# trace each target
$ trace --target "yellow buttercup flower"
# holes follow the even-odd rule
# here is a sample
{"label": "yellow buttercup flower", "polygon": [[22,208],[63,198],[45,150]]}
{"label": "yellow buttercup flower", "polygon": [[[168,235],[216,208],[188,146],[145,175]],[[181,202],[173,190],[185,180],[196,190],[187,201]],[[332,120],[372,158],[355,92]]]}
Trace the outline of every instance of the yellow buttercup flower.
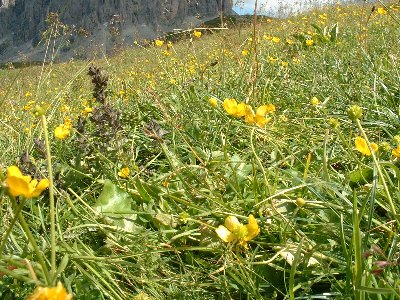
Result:
{"label": "yellow buttercup flower", "polygon": [[380,7],[377,9],[377,13],[383,15],[387,14],[387,12],[385,8],[384,7]]}
{"label": "yellow buttercup flower", "polygon": [[231,115],[236,115],[238,109],[237,106],[238,106],[237,101],[233,98],[229,98],[231,99],[225,99],[224,98],[223,107],[228,114]]}
{"label": "yellow buttercup flower", "polygon": [[234,115],[234,116],[240,118],[238,117],[242,117],[245,116],[246,104],[243,102],[242,102],[237,105],[237,111]]}
{"label": "yellow buttercup flower", "polygon": [[392,155],[396,157],[396,158],[400,158],[400,145],[398,145],[397,148],[393,149],[392,151]]}
{"label": "yellow buttercup flower", "polygon": [[27,300],[71,300],[73,299],[72,295],[68,293],[61,283],[59,282],[56,287],[38,287],[35,291],[31,296],[29,296]]}
{"label": "yellow buttercup flower", "polygon": [[72,120],[71,118],[67,116],[67,117],[64,118],[64,125],[67,129],[71,129],[72,127]]}
{"label": "yellow buttercup flower", "polygon": [[286,43],[290,45],[293,45],[294,44],[294,40],[288,38],[287,40],[286,38]]}
{"label": "yellow buttercup flower", "polygon": [[20,170],[17,166],[10,166],[7,170],[7,175],[6,184],[9,190],[9,192],[13,197],[22,196],[26,198],[34,198],[39,196],[44,190],[48,188],[49,184],[49,179],[42,179],[39,183],[37,179],[33,179],[29,176],[24,176]]}
{"label": "yellow buttercup flower", "polygon": [[320,100],[316,97],[312,97],[312,99],[310,101],[311,105],[316,106],[320,104]]}
{"label": "yellow buttercup flower", "polygon": [[272,118],[271,117],[261,116],[260,116],[256,114],[255,118],[255,122],[257,126],[262,127],[263,127],[270,122]]}
{"label": "yellow buttercup flower", "polygon": [[216,99],[217,98],[211,97],[208,101],[211,106],[213,107],[217,107],[218,105],[218,100]]}
{"label": "yellow buttercup flower", "polygon": [[[371,155],[371,153],[368,147],[367,143],[365,139],[361,137],[356,137],[355,142],[355,146],[357,151],[358,151],[364,155],[369,156]],[[370,143],[370,145],[373,151],[376,152],[378,151],[378,145],[375,143]]]}
{"label": "yellow buttercup flower", "polygon": [[278,43],[280,42],[280,38],[278,37],[274,37],[276,36],[272,37],[271,41],[272,39],[272,42],[277,43]]}
{"label": "yellow buttercup flower", "polygon": [[259,106],[256,111],[256,114],[260,116],[265,116],[265,114],[272,113],[276,111],[276,109],[275,105],[271,104],[267,104],[265,105]]}
{"label": "yellow buttercup flower", "polygon": [[82,113],[84,116],[88,116],[89,114],[93,112],[93,108],[89,107],[85,107],[82,112]]}
{"label": "yellow buttercup flower", "polygon": [[314,41],[311,39],[307,39],[305,42],[306,46],[310,46],[314,45]]}
{"label": "yellow buttercup flower", "polygon": [[247,242],[253,239],[260,233],[260,229],[258,225],[257,221],[251,213],[248,218],[248,224],[245,225],[240,223],[238,219],[234,216],[228,216],[225,220],[224,225],[220,225],[216,230],[217,235],[225,242],[229,243],[230,242],[237,242],[241,246],[247,249]]}
{"label": "yellow buttercup flower", "polygon": [[129,177],[130,173],[130,169],[127,167],[122,168],[118,173],[117,173],[119,177],[123,178],[125,179]]}
{"label": "yellow buttercup flower", "polygon": [[163,46],[164,42],[165,41],[160,40],[156,39],[158,40],[155,40],[155,44],[158,48],[159,47]]}
{"label": "yellow buttercup flower", "polygon": [[68,125],[62,124],[55,128],[54,133],[55,137],[60,140],[64,140],[69,136],[70,132],[70,127]]}
{"label": "yellow buttercup flower", "polygon": [[245,122],[249,124],[254,124],[255,122],[255,114],[251,106],[250,105],[246,105],[245,110]]}
{"label": "yellow buttercup flower", "polygon": [[249,53],[249,51],[245,49],[241,51],[242,56],[247,56]]}
{"label": "yellow buttercup flower", "polygon": [[200,38],[202,36],[202,32],[194,30],[193,35],[195,36],[193,37]]}

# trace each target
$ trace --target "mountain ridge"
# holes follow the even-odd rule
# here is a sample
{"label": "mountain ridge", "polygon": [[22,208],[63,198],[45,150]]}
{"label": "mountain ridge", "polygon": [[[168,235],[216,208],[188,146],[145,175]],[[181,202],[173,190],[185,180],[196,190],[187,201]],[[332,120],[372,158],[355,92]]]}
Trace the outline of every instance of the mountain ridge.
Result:
{"label": "mountain ridge", "polygon": [[[93,54],[94,49],[103,53],[108,53],[116,46],[125,46],[132,45],[135,40],[153,39],[177,28],[190,28],[219,15],[222,9],[224,13],[232,13],[233,0],[155,0],[151,1],[139,0],[0,0],[0,62],[32,60],[43,60],[46,52],[44,45],[37,46],[42,39],[42,34],[49,26],[49,14],[57,17],[64,30],[64,39],[59,39],[58,51],[58,60],[65,60],[76,58],[84,58]],[[67,33],[64,28],[68,28]]]}

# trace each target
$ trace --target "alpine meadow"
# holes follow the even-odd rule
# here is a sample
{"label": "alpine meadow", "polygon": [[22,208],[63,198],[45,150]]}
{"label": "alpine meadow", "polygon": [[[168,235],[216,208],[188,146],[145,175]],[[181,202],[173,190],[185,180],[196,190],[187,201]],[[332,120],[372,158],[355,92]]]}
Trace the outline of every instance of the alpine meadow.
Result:
{"label": "alpine meadow", "polygon": [[66,27],[55,13],[49,14],[41,43],[46,44],[47,60],[33,64],[5,63],[0,70],[0,299],[58,300],[267,299],[400,299],[400,1],[377,1],[372,4],[337,4],[280,19],[263,16],[224,16],[201,26],[149,40],[136,40],[134,48],[115,47],[113,55],[88,60],[52,61],[58,47],[52,46],[62,38]]}

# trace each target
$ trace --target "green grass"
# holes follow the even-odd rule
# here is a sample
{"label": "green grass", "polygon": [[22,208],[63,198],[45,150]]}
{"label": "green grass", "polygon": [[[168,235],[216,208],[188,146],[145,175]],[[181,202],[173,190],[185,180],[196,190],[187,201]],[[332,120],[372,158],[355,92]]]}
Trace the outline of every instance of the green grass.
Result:
{"label": "green grass", "polygon": [[[258,19],[257,24],[232,24],[229,30],[204,30],[201,38],[189,37],[173,44],[170,55],[165,55],[166,45],[125,50],[115,56],[86,63],[82,61],[0,70],[0,152],[1,182],[0,231],[4,248],[0,255],[0,299],[25,299],[38,286],[55,285],[59,280],[76,299],[310,299],[324,293],[332,299],[399,299],[399,245],[400,173],[398,160],[392,152],[399,144],[400,58],[400,6],[387,4],[387,14],[380,14],[370,6],[336,6],[283,20]],[[49,178],[43,123],[37,115],[37,105],[45,109],[54,183],[54,231],[51,227],[52,198],[47,190],[39,198],[14,201],[8,196],[5,182],[7,166],[14,165],[35,178]],[[221,240],[214,230],[229,216],[235,216],[245,225],[250,214],[256,216],[261,233],[248,243],[248,249]],[[228,115],[221,104],[227,97],[256,107],[270,103],[276,106],[271,122],[262,128]],[[87,72],[91,62],[108,74],[107,107],[93,100],[93,85]],[[357,135],[379,144],[379,150],[371,156],[364,156],[354,148]],[[66,140],[55,139],[53,130],[69,116],[74,126]],[[362,119],[350,120],[347,111],[354,104],[363,109]],[[117,175],[124,166],[131,170],[126,180]],[[211,97],[218,98],[219,107],[213,108],[208,101]],[[32,233],[39,249],[35,249],[27,234],[28,230]],[[87,107],[94,108],[86,118],[82,111]],[[321,101],[316,107],[310,103],[314,96]],[[305,41],[313,39],[314,44],[308,47]],[[272,37],[280,37],[279,43],[273,42]]]}

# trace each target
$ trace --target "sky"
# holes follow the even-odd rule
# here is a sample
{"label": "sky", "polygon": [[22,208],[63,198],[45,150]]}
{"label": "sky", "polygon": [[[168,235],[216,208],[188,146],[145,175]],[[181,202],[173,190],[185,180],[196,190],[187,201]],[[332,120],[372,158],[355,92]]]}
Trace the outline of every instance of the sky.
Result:
{"label": "sky", "polygon": [[[260,7],[260,11],[256,12],[259,14],[263,14],[268,15],[274,17],[281,17],[285,16],[289,12],[300,12],[298,11],[309,9],[313,6],[317,6],[329,3],[334,4],[338,2],[338,0],[258,0],[258,7]],[[255,0],[233,0],[235,4],[235,2],[241,2],[241,4],[235,6],[233,10],[239,14],[253,14]],[[353,1],[345,1],[340,2],[355,2]]]}

